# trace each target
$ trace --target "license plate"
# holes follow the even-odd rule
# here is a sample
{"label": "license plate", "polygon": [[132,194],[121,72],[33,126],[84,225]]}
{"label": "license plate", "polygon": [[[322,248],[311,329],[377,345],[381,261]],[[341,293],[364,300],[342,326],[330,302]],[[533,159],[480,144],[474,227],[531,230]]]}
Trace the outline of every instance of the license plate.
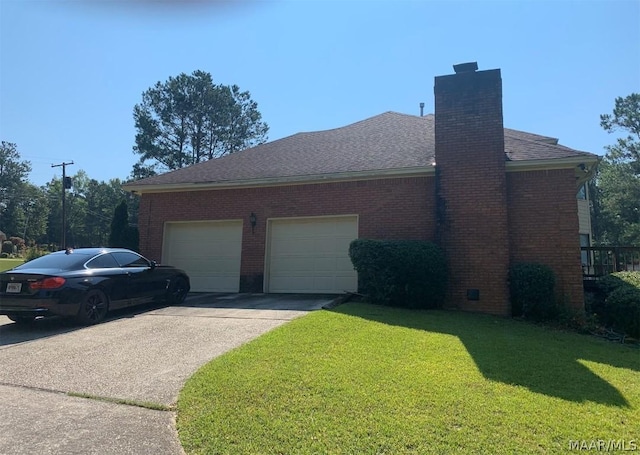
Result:
{"label": "license plate", "polygon": [[21,291],[22,283],[8,283],[7,285],[6,292],[9,293],[20,293]]}

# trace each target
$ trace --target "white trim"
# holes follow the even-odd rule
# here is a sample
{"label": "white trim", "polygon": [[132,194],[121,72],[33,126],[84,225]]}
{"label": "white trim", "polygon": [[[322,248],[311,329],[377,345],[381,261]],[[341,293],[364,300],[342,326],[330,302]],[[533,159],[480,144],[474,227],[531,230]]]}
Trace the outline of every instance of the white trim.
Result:
{"label": "white trim", "polygon": [[149,193],[196,191],[219,189],[235,189],[292,185],[315,184],[378,179],[386,179],[410,177],[421,177],[435,175],[435,166],[429,166],[372,171],[365,171],[325,174],[308,175],[285,177],[240,180],[199,183],[163,184],[155,185],[137,185],[135,183],[121,185],[124,190],[140,194]]}
{"label": "white trim", "polygon": [[577,156],[579,157],[574,157],[558,159],[536,160],[516,161],[506,161],[506,168],[507,172],[527,171],[538,170],[546,170],[572,168],[583,164],[589,168],[599,162],[599,158],[596,156]]}
{"label": "white trim", "polygon": [[[295,176],[237,180],[197,183],[188,183],[148,185],[142,185],[134,183],[121,185],[124,190],[139,194],[214,190],[219,189],[234,189],[253,188],[310,184],[319,184],[380,179],[435,176],[436,163],[432,165],[403,168],[324,174],[301,175]],[[505,161],[506,172],[563,169],[575,167],[584,164],[587,168],[587,173],[591,173],[601,158],[597,156],[577,156],[568,158],[537,160],[527,160]]]}

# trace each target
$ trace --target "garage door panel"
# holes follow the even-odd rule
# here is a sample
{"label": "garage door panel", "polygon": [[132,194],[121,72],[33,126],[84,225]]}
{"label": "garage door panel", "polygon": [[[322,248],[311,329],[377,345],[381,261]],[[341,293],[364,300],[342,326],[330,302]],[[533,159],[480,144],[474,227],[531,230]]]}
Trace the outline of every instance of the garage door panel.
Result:
{"label": "garage door panel", "polygon": [[336,263],[335,268],[336,272],[340,273],[340,272],[349,274],[350,275],[354,273],[354,267],[352,262],[349,257],[345,257],[347,258],[336,258]]}
{"label": "garage door panel", "polygon": [[214,222],[167,223],[165,227],[165,237],[163,257],[163,262],[184,269],[190,277],[192,290],[196,292],[238,292],[239,286],[242,234],[242,221],[216,221]]}
{"label": "garage door panel", "polygon": [[283,255],[300,255],[299,251],[313,251],[314,247],[314,239],[300,239],[292,238],[289,240],[285,239],[281,239],[278,241],[272,243],[274,249]]}
{"label": "garage door panel", "polygon": [[283,220],[270,220],[269,277],[268,292],[333,293],[357,290],[357,275],[353,268],[348,253],[349,244],[357,237],[357,216],[335,217]]}

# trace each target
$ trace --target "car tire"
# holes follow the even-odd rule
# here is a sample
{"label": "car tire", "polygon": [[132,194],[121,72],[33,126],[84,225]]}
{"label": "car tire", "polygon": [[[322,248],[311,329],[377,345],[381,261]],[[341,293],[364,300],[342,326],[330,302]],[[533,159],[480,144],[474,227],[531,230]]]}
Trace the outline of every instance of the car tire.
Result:
{"label": "car tire", "polygon": [[186,280],[182,277],[178,277],[170,285],[166,300],[168,304],[173,305],[178,305],[183,303],[189,291],[189,287]]}
{"label": "car tire", "polygon": [[83,325],[91,325],[99,323],[104,319],[108,311],[109,303],[107,296],[100,289],[91,289],[85,293],[82,299],[78,313],[76,316],[76,321]]}
{"label": "car tire", "polygon": [[7,317],[12,321],[20,325],[27,325],[33,323],[35,320],[35,316],[24,316],[8,315]]}

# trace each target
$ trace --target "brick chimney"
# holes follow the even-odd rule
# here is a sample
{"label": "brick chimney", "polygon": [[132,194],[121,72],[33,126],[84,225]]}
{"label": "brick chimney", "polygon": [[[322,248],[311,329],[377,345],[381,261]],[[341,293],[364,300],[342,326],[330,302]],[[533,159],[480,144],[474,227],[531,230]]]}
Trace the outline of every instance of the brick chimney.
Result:
{"label": "brick chimney", "polygon": [[447,302],[447,307],[505,315],[510,314],[508,290],[509,247],[503,118],[502,113],[502,86],[500,69],[478,71],[477,62],[454,65],[455,74],[435,77],[435,148],[438,206],[438,240],[447,255],[450,281]]}

